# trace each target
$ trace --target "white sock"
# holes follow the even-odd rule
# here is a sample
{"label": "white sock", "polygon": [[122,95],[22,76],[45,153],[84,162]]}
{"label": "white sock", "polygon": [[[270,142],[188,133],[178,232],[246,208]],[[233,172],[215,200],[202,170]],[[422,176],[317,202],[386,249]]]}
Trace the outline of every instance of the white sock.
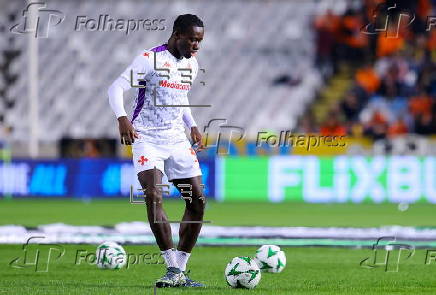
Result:
{"label": "white sock", "polygon": [[174,253],[173,249],[167,249],[169,250],[161,251],[161,252],[167,266],[168,267],[172,267],[179,268],[176,257],[175,252]]}
{"label": "white sock", "polygon": [[186,270],[186,266],[189,258],[191,254],[183,251],[175,250],[176,259],[177,263],[178,264],[181,271],[185,271]]}

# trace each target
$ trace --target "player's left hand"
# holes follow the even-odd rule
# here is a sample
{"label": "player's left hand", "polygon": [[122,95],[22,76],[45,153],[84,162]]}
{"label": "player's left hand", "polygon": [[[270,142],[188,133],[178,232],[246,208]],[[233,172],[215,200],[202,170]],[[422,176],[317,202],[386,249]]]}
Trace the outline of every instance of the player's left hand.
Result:
{"label": "player's left hand", "polygon": [[191,127],[191,138],[193,142],[193,145],[198,145],[196,152],[200,152],[205,149],[205,147],[202,142],[202,136],[200,132],[196,126],[195,127]]}

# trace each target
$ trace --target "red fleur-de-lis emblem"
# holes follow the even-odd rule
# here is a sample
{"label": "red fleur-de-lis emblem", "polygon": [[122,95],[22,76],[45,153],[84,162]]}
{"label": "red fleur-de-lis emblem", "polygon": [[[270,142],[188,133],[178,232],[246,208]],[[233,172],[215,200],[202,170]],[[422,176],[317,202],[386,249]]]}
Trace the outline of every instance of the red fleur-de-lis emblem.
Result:
{"label": "red fleur-de-lis emblem", "polygon": [[142,55],[148,57],[149,57],[149,53],[146,52]]}
{"label": "red fleur-de-lis emblem", "polygon": [[143,166],[146,161],[147,163],[148,159],[143,156],[141,156],[138,161],[138,163],[139,163]]}

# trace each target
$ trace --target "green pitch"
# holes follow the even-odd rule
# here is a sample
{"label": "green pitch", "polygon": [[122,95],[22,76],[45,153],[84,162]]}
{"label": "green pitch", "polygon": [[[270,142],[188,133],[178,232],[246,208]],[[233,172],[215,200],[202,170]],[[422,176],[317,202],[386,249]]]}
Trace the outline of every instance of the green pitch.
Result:
{"label": "green pitch", "polygon": [[[158,289],[156,294],[342,294],[436,294],[436,261],[426,264],[426,250],[417,250],[411,258],[401,256],[398,271],[386,272],[384,267],[361,267],[359,262],[374,255],[370,249],[318,248],[282,248],[287,256],[287,265],[283,272],[278,274],[263,274],[259,286],[253,290],[235,290],[227,286],[223,272],[227,263],[235,256],[252,256],[257,247],[196,247],[188,266],[192,271],[191,277],[206,284],[207,289]],[[143,261],[118,271],[102,270],[82,260],[79,265],[74,262],[84,253],[95,253],[96,245],[62,245],[65,255],[57,259],[53,258],[49,264],[47,272],[35,272],[35,265],[23,265],[24,254],[21,245],[0,245],[0,294],[154,294],[154,281],[164,273],[164,267],[161,260],[155,260],[159,253],[157,246],[125,246],[126,251]],[[405,211],[399,211],[396,204],[358,204],[244,203],[218,203],[209,201],[205,218],[212,221],[212,225],[310,226],[343,226],[366,227],[387,225],[436,226],[435,205],[415,204]],[[44,199],[0,200],[0,225],[15,224],[30,226],[59,222],[75,225],[113,225],[119,222],[134,221],[145,221],[145,205],[132,205],[126,200],[94,200],[88,203],[76,200]],[[170,219],[175,220],[182,215],[184,205],[182,200],[166,200],[164,205]],[[35,245],[40,248],[41,260],[40,271],[48,265],[43,262],[48,258],[47,246]],[[393,255],[388,264],[390,270],[395,270],[397,256]],[[28,255],[30,263],[36,254],[34,248]],[[21,258],[12,266],[8,265],[16,258]],[[151,258],[144,263],[146,254]]]}
{"label": "green pitch", "polygon": [[[205,220],[212,221],[211,225],[235,226],[240,225],[251,226],[255,225],[264,226],[320,226],[324,227],[337,226],[366,227],[376,227],[386,225],[422,226],[436,226],[436,205],[420,203],[411,205],[407,211],[399,211],[397,204],[318,204],[296,203],[256,203],[252,202],[228,203],[221,203],[209,201],[206,209]],[[51,199],[14,199],[10,200],[0,200],[0,225],[15,224],[30,226],[60,222],[73,225],[113,225],[120,222],[137,221],[146,221],[145,205],[134,205],[129,203],[128,199],[106,199],[94,200],[87,203],[79,200]],[[184,202],[180,199],[164,201],[164,206],[170,220],[180,220],[184,207]]]}
{"label": "green pitch", "polygon": [[[436,294],[436,262],[425,265],[425,250],[418,251],[409,259],[401,258],[397,272],[385,272],[384,267],[364,268],[359,265],[362,260],[373,255],[371,250],[312,248],[283,248],[287,256],[287,265],[283,272],[278,274],[263,273],[259,285],[253,290],[244,290],[232,289],[226,285],[223,272],[228,261],[235,256],[253,256],[257,247],[197,247],[194,252],[188,266],[191,270],[192,278],[207,284],[205,289],[190,289],[182,288],[158,289],[156,294],[263,294],[358,294]],[[100,270],[96,266],[82,262],[76,266],[77,251],[95,253],[96,246],[84,245],[65,245],[65,255],[50,263],[47,272],[35,272],[34,265],[21,268],[13,268],[8,265],[14,258],[24,256],[20,245],[0,245],[0,294],[42,294],[46,295],[73,294],[112,294],[116,295],[127,294],[154,294],[154,281],[163,274],[164,268],[162,264],[135,264],[120,270]],[[158,253],[155,246],[125,246],[126,252],[135,254],[144,253]]]}

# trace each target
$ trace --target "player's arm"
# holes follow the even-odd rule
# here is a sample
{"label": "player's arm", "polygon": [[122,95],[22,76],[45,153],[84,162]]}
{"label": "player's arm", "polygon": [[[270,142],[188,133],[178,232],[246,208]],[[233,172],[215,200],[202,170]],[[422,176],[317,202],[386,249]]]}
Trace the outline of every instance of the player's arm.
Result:
{"label": "player's arm", "polygon": [[[192,115],[191,110],[189,107],[185,107],[184,110],[183,116],[183,120],[186,126],[189,128],[192,140],[194,145],[196,144],[198,145],[196,149],[197,152],[199,152],[204,149],[205,149],[205,147],[202,141],[202,136]],[[198,71],[198,65],[197,61],[194,56],[193,61],[193,69],[192,82],[194,81],[197,75]]]}
{"label": "player's arm", "polygon": [[108,90],[109,103],[117,118],[118,119],[121,144],[131,145],[138,136],[127,116],[127,114],[124,108],[123,99],[123,93],[131,88],[133,85],[138,83],[138,79],[144,78],[144,76],[150,71],[145,55],[140,55],[133,62],[111,85]]}
{"label": "player's arm", "polygon": [[183,116],[183,120],[186,126],[189,128],[191,137],[193,144],[198,144],[197,152],[199,152],[204,149],[204,146],[202,142],[202,136],[192,115],[191,110],[189,107],[185,107],[184,110]]}
{"label": "player's arm", "polygon": [[123,93],[130,89],[130,84],[126,80],[120,77],[114,81],[108,90],[109,101],[110,105],[116,116],[118,120],[119,126],[119,131],[121,140],[121,144],[129,145],[133,143],[135,138],[139,138],[127,116],[127,114],[124,108],[123,99]]}

